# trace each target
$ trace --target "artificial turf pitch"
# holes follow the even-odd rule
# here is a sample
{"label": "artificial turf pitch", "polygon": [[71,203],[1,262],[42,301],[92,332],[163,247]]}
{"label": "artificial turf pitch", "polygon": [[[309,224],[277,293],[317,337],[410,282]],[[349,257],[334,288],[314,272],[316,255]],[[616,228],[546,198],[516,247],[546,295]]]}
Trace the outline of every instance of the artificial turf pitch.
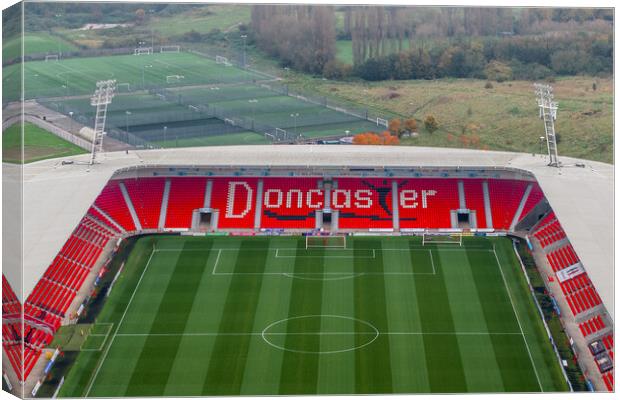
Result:
{"label": "artificial turf pitch", "polygon": [[307,249],[301,237],[192,237],[165,236],[142,238],[137,242],[95,325],[114,324],[100,351],[82,352],[68,375],[60,396],[76,397],[315,394],[541,391],[566,391],[558,362],[554,355],[508,238],[465,238],[464,245],[421,245],[419,238],[395,237],[347,237],[346,249]]}

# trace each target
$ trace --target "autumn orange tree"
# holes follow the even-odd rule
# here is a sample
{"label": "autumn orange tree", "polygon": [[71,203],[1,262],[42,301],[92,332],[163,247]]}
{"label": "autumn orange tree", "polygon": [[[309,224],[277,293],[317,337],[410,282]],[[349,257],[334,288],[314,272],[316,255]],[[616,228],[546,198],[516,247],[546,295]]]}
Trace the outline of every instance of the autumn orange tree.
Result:
{"label": "autumn orange tree", "polygon": [[380,134],[377,134],[373,132],[367,132],[358,134],[354,136],[353,140],[353,144],[360,145],[398,145],[399,141],[398,137],[393,135],[388,131],[385,131]]}

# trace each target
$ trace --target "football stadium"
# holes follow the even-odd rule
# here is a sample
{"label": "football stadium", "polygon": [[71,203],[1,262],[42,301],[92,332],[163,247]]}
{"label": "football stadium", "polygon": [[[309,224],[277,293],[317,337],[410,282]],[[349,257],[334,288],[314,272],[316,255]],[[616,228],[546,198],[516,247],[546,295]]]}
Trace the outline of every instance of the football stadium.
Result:
{"label": "football stadium", "polygon": [[[63,140],[27,147],[19,137],[3,165],[3,264],[21,267],[3,269],[2,296],[3,389],[20,397],[76,398],[383,394],[605,392],[614,391],[613,164],[556,155],[553,127],[558,104],[539,102],[550,155],[468,148],[350,145],[356,133],[387,133],[390,115],[288,85],[283,77],[257,70],[236,59],[168,43],[159,45],[35,54],[19,63],[3,65],[3,147],[11,125],[29,123]],[[45,145],[59,152],[45,157]]]}
{"label": "football stadium", "polygon": [[537,304],[516,245],[521,240],[534,257],[559,313],[573,324],[564,326],[595,390],[611,390],[613,372],[612,283],[608,278],[612,242],[600,230],[611,228],[604,211],[609,209],[611,167],[593,162],[586,168],[564,166],[561,176],[533,155],[448,149],[320,146],[234,146],[222,148],[170,149],[104,153],[99,164],[87,165],[88,155],[73,156],[63,165],[52,159],[24,166],[25,243],[24,266],[24,369],[15,329],[6,314],[19,312],[22,300],[11,294],[12,276],[3,277],[4,355],[11,364],[4,372],[31,391],[54,366],[54,361],[71,354],[71,368],[65,371],[58,396],[77,397],[380,393],[548,392],[569,391],[571,383]]}

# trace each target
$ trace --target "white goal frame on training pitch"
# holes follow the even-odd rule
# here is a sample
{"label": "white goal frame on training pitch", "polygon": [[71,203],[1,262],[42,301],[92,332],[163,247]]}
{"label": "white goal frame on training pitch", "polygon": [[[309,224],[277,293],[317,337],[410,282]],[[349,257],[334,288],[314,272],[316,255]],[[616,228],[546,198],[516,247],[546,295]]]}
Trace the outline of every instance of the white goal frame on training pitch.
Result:
{"label": "white goal frame on training pitch", "polygon": [[383,126],[387,128],[388,126],[388,120],[377,117],[376,120],[377,127],[378,126]]}
{"label": "white goal frame on training pitch", "polygon": [[[346,235],[308,235],[304,237],[306,238],[306,250],[313,248],[317,248],[346,249]],[[330,241],[334,239],[342,239],[335,241],[340,243],[333,244],[325,243]],[[314,243],[316,239],[318,243]]]}
{"label": "white goal frame on training pitch", "polygon": [[134,49],[134,55],[149,55],[153,53],[153,48],[151,47],[139,47]]}
{"label": "white goal frame on training pitch", "polygon": [[178,45],[166,45],[160,47],[160,53],[179,53],[180,51],[180,46]]}
{"label": "white goal frame on training pitch", "polygon": [[[459,232],[434,232],[430,233],[422,233],[422,245],[424,246],[428,244],[450,244],[462,246],[462,241],[463,235]],[[434,237],[436,239],[430,239]]]}
{"label": "white goal frame on training pitch", "polygon": [[60,55],[56,54],[45,55],[45,62],[48,62],[53,61],[58,62],[59,60],[59,56]]}
{"label": "white goal frame on training pitch", "polygon": [[184,76],[182,75],[169,75],[167,76],[166,77],[166,82],[169,83],[177,83],[183,79],[184,79]]}

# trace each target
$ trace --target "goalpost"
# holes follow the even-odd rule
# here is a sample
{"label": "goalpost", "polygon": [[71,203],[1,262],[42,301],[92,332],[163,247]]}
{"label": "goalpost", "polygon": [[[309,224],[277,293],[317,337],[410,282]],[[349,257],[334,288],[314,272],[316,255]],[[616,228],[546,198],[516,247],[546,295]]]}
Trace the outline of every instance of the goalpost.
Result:
{"label": "goalpost", "polygon": [[216,63],[219,64],[223,64],[226,66],[232,66],[232,65],[227,58],[222,56],[216,55]]}
{"label": "goalpost", "polygon": [[462,246],[462,233],[454,232],[436,232],[428,233],[424,232],[422,236],[422,245],[425,246],[431,244],[452,244]]}
{"label": "goalpost", "polygon": [[180,51],[180,46],[178,45],[166,45],[160,47],[160,53],[179,53]]}
{"label": "goalpost", "polygon": [[139,47],[134,49],[134,55],[148,55],[153,53],[153,48],[151,47]]}
{"label": "goalpost", "polygon": [[342,249],[346,249],[346,236],[342,235],[324,236],[313,235],[305,236],[306,240],[306,250],[314,248],[323,248]]}
{"label": "goalpost", "polygon": [[376,122],[377,126],[383,126],[387,128],[388,126],[388,120],[377,117]]}
{"label": "goalpost", "polygon": [[181,81],[185,77],[182,75],[169,75],[167,76],[166,77],[166,81],[168,84],[173,83],[177,83]]}
{"label": "goalpost", "polygon": [[54,54],[50,55],[46,55],[45,60],[45,62],[57,62],[59,61],[59,57],[58,54]]}

